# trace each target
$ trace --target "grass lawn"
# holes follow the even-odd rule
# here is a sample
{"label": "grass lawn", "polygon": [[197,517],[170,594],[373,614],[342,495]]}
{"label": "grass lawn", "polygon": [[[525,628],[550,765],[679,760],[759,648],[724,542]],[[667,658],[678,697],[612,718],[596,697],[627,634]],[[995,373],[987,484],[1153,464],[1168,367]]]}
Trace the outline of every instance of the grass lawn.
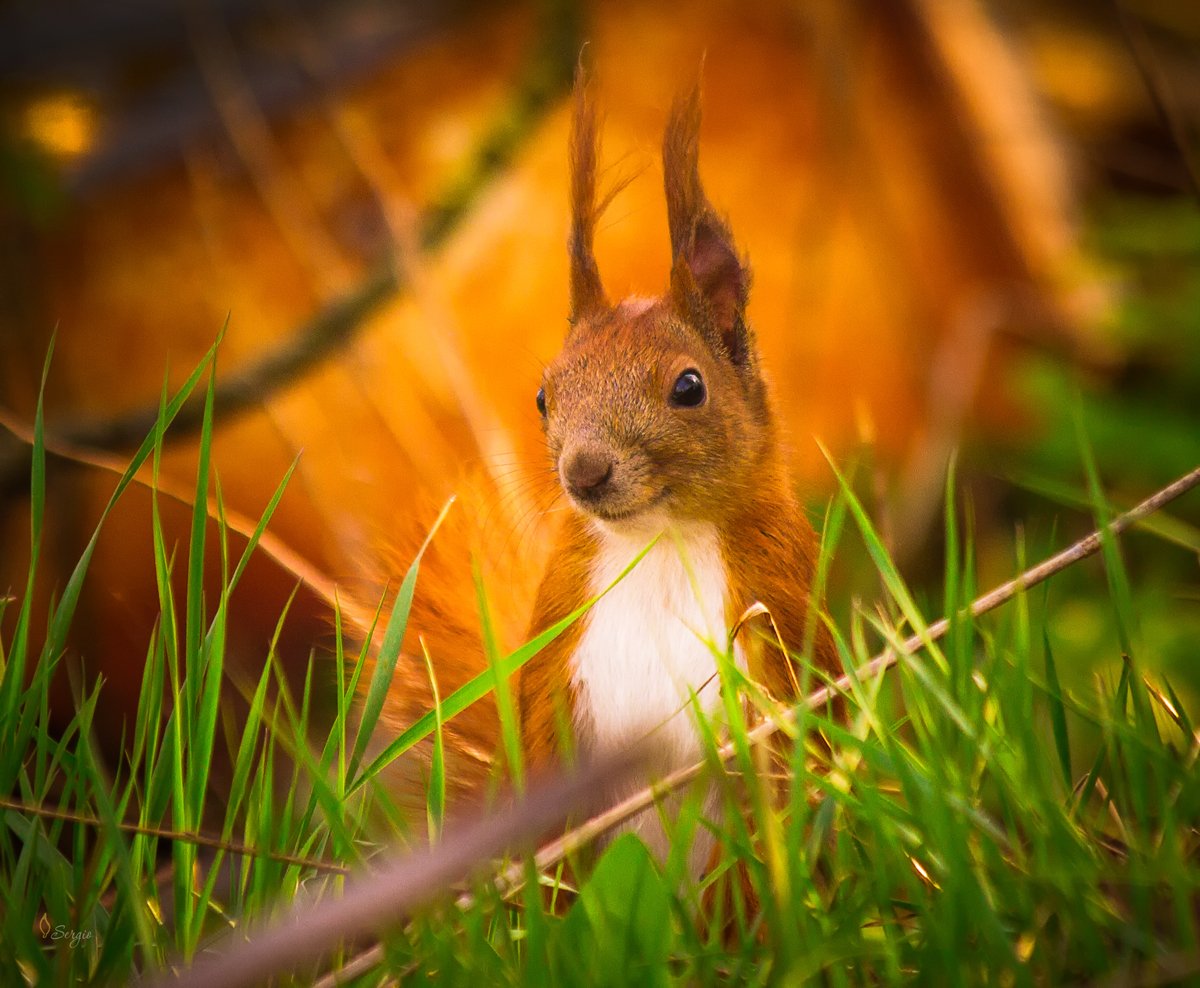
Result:
{"label": "grass lawn", "polygon": [[[339,632],[335,660],[348,671],[334,697],[322,696],[319,663],[301,687],[284,685],[269,655],[235,722],[221,714],[227,603],[246,563],[221,546],[223,595],[201,593],[207,517],[198,509],[189,546],[166,545],[156,518],[152,531],[162,617],[146,649],[140,711],[118,764],[102,758],[91,727],[105,685],[76,682],[77,713],[66,731],[51,731],[48,695],[87,572],[90,550],[58,595],[45,627],[34,622],[28,589],[3,601],[13,630],[0,645],[0,984],[109,983],[160,977],[223,954],[246,975],[258,970],[237,945],[297,903],[306,910],[275,952],[281,983],[383,983],[682,984],[1169,984],[1200,980],[1200,579],[1200,495],[1193,493],[1101,543],[1098,553],[974,618],[967,605],[996,582],[1016,575],[1200,463],[1200,218],[1196,211],[1129,200],[1101,207],[1090,222],[1095,249],[1133,275],[1113,329],[1136,355],[1139,371],[1114,390],[1091,389],[1054,358],[1029,359],[1020,381],[1045,423],[1037,440],[1017,448],[965,448],[946,482],[939,560],[923,560],[929,576],[909,584],[894,565],[862,499],[869,470],[839,463],[845,481],[824,512],[822,564],[847,681],[841,708],[804,703],[788,718],[725,661],[726,710],[710,736],[708,767],[725,802],[721,826],[708,824],[693,798],[667,821],[676,838],[670,859],[658,863],[628,834],[599,846],[588,829],[532,860],[533,818],[497,820],[491,838],[514,837],[503,860],[482,830],[445,829],[444,721],[492,686],[492,674],[454,694],[383,754],[365,743],[380,709],[364,675],[363,646]],[[432,734],[435,752],[424,810],[405,813],[378,784],[381,765]],[[347,888],[396,900],[315,962],[301,957],[331,929],[330,907]],[[188,393],[211,382],[209,357],[176,396],[164,396],[158,424],[116,488],[115,500],[143,463],[158,464],[162,433]],[[420,563],[415,560],[377,643],[379,687],[396,655]],[[39,412],[30,482],[32,546],[40,546],[46,479]],[[707,826],[717,835],[720,863],[699,885],[688,876],[687,846]],[[781,765],[772,765],[751,740],[768,714],[782,722]],[[890,668],[853,673],[912,634],[922,643]],[[220,490],[207,462],[212,416],[206,420],[195,503]],[[527,808],[553,820],[572,795],[554,790]],[[210,792],[212,753],[229,749],[229,784]],[[980,531],[973,492],[986,488],[1000,507]],[[540,643],[496,660],[510,674]],[[425,847],[434,849],[415,862],[396,861],[397,847]],[[169,574],[187,571],[187,594],[176,600]],[[497,746],[515,750],[509,717]],[[426,867],[455,852],[460,869]],[[744,871],[752,896],[731,880]],[[806,694],[825,685],[809,674]]]}

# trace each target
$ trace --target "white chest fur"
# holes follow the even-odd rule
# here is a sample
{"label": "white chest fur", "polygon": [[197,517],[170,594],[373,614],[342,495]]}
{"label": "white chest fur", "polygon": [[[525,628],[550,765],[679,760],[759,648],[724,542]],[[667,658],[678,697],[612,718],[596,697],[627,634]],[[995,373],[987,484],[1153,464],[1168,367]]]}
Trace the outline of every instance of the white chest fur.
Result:
{"label": "white chest fur", "polygon": [[[676,539],[667,532],[627,576],[592,608],[571,665],[576,690],[575,723],[579,744],[592,751],[611,751],[654,733],[653,748],[663,755],[663,770],[696,760],[701,748],[688,705],[690,692],[695,692],[706,712],[712,712],[719,700],[718,665],[711,647],[726,648],[727,578],[715,528],[708,525],[692,527]],[[611,584],[646,545],[654,533],[621,534],[602,529],[600,548],[592,573],[592,590],[597,593]]]}
{"label": "white chest fur", "polygon": [[[663,773],[701,759],[701,744],[689,698],[694,693],[706,715],[714,712],[720,701],[718,667],[713,648],[725,649],[727,638],[726,609],[728,582],[715,528],[707,525],[692,527],[677,538],[666,532],[631,572],[593,607],[572,660],[576,740],[582,749],[597,753],[616,750],[650,736],[656,771]],[[592,572],[592,591],[598,593],[610,585],[649,542],[655,531],[621,534],[602,529],[600,547]],[[667,852],[666,840],[654,810],[642,813],[627,825],[663,856]],[[702,829],[690,855],[696,875],[702,869],[712,842]],[[708,816],[716,812],[711,796],[706,799]],[[745,667],[738,648],[734,658]]]}

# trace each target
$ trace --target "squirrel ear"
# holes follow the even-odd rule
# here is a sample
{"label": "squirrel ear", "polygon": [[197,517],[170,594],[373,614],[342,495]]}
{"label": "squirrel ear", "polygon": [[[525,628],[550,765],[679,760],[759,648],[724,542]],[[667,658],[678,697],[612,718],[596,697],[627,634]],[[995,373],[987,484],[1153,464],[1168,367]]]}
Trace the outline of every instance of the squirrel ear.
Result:
{"label": "squirrel ear", "polygon": [[743,364],[751,357],[752,341],[744,317],[749,285],[749,271],[738,256],[731,232],[707,200],[700,181],[698,169],[698,139],[700,120],[700,92],[698,83],[689,92],[675,99],[663,143],[664,180],[673,263],[671,277],[672,296],[681,314],[690,321],[736,364]]}
{"label": "squirrel ear", "polygon": [[570,263],[570,318],[573,323],[582,317],[603,309],[608,305],[593,252],[593,238],[597,214],[595,188],[599,140],[594,95],[581,54],[574,85],[572,118],[569,142],[571,227],[568,246]]}

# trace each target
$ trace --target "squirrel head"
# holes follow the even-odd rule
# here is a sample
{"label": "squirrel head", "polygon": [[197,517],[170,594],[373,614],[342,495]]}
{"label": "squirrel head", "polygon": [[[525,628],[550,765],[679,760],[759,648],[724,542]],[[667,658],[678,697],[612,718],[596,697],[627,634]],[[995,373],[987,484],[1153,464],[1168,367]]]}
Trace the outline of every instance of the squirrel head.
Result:
{"label": "squirrel head", "polygon": [[581,69],[576,79],[571,137],[570,328],[562,351],[546,368],[537,397],[550,453],[563,489],[577,508],[607,526],[626,527],[646,521],[719,521],[745,501],[774,442],[769,406],[754,338],[745,318],[750,276],[727,225],[706,199],[698,173],[699,86],[675,101],[663,140],[664,179],[673,263],[668,291],[656,298],[629,298],[612,305],[605,295],[592,249],[595,222],[607,201],[597,208],[595,191],[598,150],[597,117],[591,89]]}

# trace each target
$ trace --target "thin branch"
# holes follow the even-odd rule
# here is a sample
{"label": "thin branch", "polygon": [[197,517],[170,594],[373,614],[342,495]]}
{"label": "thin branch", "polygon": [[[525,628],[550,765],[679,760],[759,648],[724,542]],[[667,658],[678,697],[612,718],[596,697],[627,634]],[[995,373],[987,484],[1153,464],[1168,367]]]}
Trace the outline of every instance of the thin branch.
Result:
{"label": "thin branch", "polygon": [[[226,840],[202,833],[170,830],[119,821],[116,828],[124,833],[152,837],[196,845],[224,851],[231,854],[270,859],[286,864],[308,867],[318,871],[346,875],[350,873],[350,868],[331,862],[267,850]],[[0,808],[6,809],[42,818],[59,820],[99,829],[106,825],[99,819],[57,807],[37,806],[0,796]]]}
{"label": "thin branch", "polygon": [[1112,0],[1120,28],[1129,50],[1161,122],[1170,135],[1182,160],[1190,191],[1196,200],[1200,202],[1200,170],[1193,158],[1184,125],[1168,80],[1153,52],[1153,48],[1142,22],[1128,11],[1120,0]]}
{"label": "thin branch", "polygon": [[385,952],[382,944],[377,943],[357,953],[339,967],[330,971],[314,982],[312,988],[332,988],[349,983],[361,975],[369,971],[384,960]]}
{"label": "thin branch", "polygon": [[[1105,530],[1095,532],[974,600],[968,612],[977,617],[998,607],[1020,593],[1100,550],[1104,537],[1118,535],[1200,484],[1200,466],[1109,522]],[[698,777],[706,766],[703,762],[675,771],[542,846],[534,857],[535,870],[544,872]],[[762,744],[783,728],[794,723],[799,710],[817,710],[851,688],[852,678],[846,674],[831,684],[817,690],[777,718],[766,717],[746,735],[750,745]],[[901,651],[887,649],[857,669],[854,677],[861,681],[877,677],[908,655],[946,635],[951,622],[944,618],[929,626],[925,635],[913,635],[904,642]],[[332,988],[369,969],[384,958],[383,946],[375,945],[352,957],[339,971],[331,972],[316,984],[321,988]],[[491,883],[500,895],[508,897],[524,885],[529,865],[517,861],[501,871]],[[717,756],[723,763],[734,759],[737,749],[731,741],[718,750]],[[471,907],[475,896],[469,892],[459,896],[455,905],[462,910]]]}
{"label": "thin branch", "polygon": [[[339,606],[334,582],[326,577],[304,556],[270,531],[263,531],[259,538],[258,549],[331,608]],[[70,443],[47,437],[45,444],[46,452],[73,463],[91,467],[120,476],[128,465],[117,456],[76,446]],[[154,481],[151,468],[147,465],[134,476],[134,483],[161,494],[186,507],[194,507],[194,491],[163,476]],[[255,520],[226,506],[223,510],[225,527],[249,541],[257,526]],[[34,439],[32,427],[16,419],[0,408],[0,425],[28,447],[32,447]],[[210,520],[217,521],[220,515],[215,494],[210,496],[205,507]]]}
{"label": "thin branch", "polygon": [[[968,611],[974,618],[998,607],[1019,594],[1100,550],[1104,538],[1115,536],[1200,484],[1199,466],[1111,521],[1105,528],[1091,534],[974,600]],[[706,767],[703,762],[680,769],[637,792],[542,847],[534,858],[537,870],[545,870],[697,778]],[[951,623],[944,617],[930,625],[924,634],[914,634],[903,642],[901,650],[886,649],[855,671],[817,690],[776,718],[768,717],[747,733],[748,744],[761,744],[783,728],[793,725],[799,712],[817,710],[851,689],[853,681],[877,677],[908,655],[946,635]],[[523,884],[526,866],[518,862],[501,872],[494,885],[506,895]],[[716,754],[722,763],[733,760],[739,748],[731,741],[720,748]]]}
{"label": "thin branch", "polygon": [[[610,762],[593,771],[543,789],[497,815],[480,818],[431,849],[406,856],[363,879],[342,897],[313,906],[295,906],[282,920],[223,956],[205,956],[181,975],[180,983],[199,986],[212,983],[247,984],[311,961],[337,943],[404,918],[418,906],[431,901],[485,859],[521,840],[548,829],[591,795],[604,790],[636,765],[634,752],[623,762]],[[968,610],[974,617],[994,609],[1020,593],[1098,551],[1106,537],[1114,536],[1200,484],[1199,466],[1089,536],[976,599]],[[705,767],[702,763],[676,771],[542,846],[533,859],[537,871],[546,870],[699,776]],[[816,710],[852,687],[849,674],[816,691],[775,719],[766,718],[746,735],[751,744],[760,744],[794,721],[800,710]],[[943,618],[929,626],[925,634],[908,637],[899,651],[887,649],[855,671],[859,680],[877,677],[906,656],[946,634],[950,622]],[[341,970],[328,973],[319,983],[323,988],[341,983],[348,977],[361,973],[383,959],[383,947],[378,944],[354,956]],[[525,883],[529,863],[517,861],[502,870],[491,883],[500,895],[509,895]],[[732,742],[717,751],[722,763],[734,759],[737,750]],[[475,899],[469,892],[457,897],[456,907],[468,909]]]}

